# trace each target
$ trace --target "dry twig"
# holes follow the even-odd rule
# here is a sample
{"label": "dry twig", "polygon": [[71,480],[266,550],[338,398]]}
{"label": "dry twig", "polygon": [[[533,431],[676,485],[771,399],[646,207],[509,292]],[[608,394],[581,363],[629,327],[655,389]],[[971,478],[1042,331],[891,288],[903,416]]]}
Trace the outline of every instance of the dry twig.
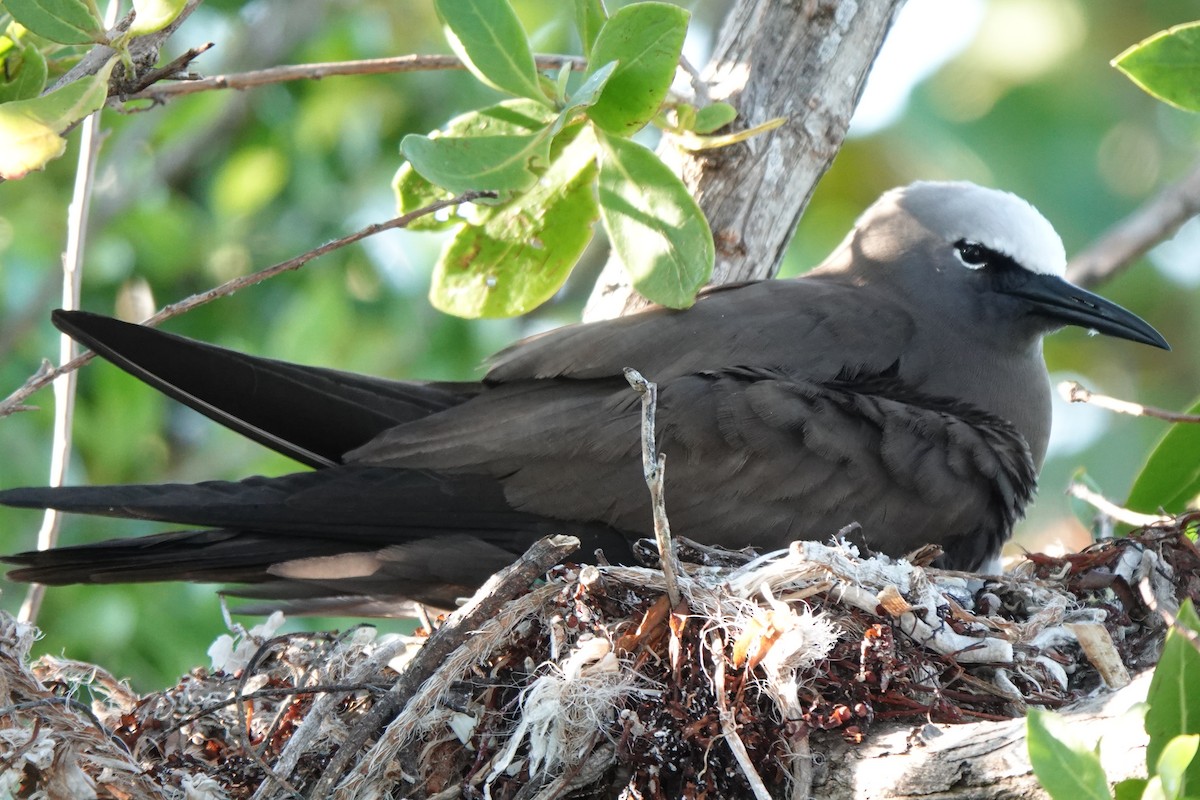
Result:
{"label": "dry twig", "polygon": [[[495,193],[484,191],[470,191],[453,198],[446,199],[385,222],[371,224],[350,235],[331,241],[298,256],[251,274],[232,279],[218,286],[164,307],[141,324],[152,327],[201,305],[262,282],[284,272],[298,269],[318,257],[384,231],[406,227],[415,219],[446,208],[487,197],[495,197]],[[89,350],[55,369],[42,368],[0,403],[0,418],[22,410],[30,410],[23,402],[34,393],[48,385],[59,376],[73,372],[95,357]]]}
{"label": "dry twig", "polygon": [[1112,519],[1122,523],[1138,527],[1154,525],[1169,522],[1172,518],[1166,515],[1146,514],[1125,508],[1109,500],[1080,482],[1074,482],[1067,489],[1068,496],[1081,500]]}
{"label": "dry twig", "polygon": [[1060,395],[1066,400],[1073,403],[1086,403],[1118,413],[1162,419],[1171,422],[1200,423],[1200,415],[1180,413],[1123,400],[1092,392],[1076,381],[1064,381],[1058,385]]}
{"label": "dry twig", "polygon": [[[102,139],[99,128],[100,114],[97,110],[82,121],[81,140],[72,198],[68,211],[67,240],[62,258],[62,306],[67,309],[77,309],[80,302],[86,235],[98,155]],[[48,486],[61,486],[65,481],[71,454],[76,388],[75,372],[70,372],[54,383],[55,408],[50,471]],[[43,514],[43,520],[37,538],[37,550],[48,550],[56,545],[61,527],[62,513],[49,507]],[[35,583],[29,586],[19,612],[19,620],[32,623],[36,621],[45,593],[44,585]],[[70,362],[76,355],[77,345],[68,335],[60,334],[59,364]],[[106,28],[114,24],[119,4],[114,0],[110,0],[105,17]]]}
{"label": "dry twig", "polygon": [[1156,245],[1172,236],[1183,223],[1200,212],[1200,162],[1183,179],[1166,187],[1124,219],[1117,223],[1088,247],[1074,256],[1068,264],[1066,273],[1068,280],[1085,287],[1094,286],[1114,276]]}
{"label": "dry twig", "polygon": [[681,569],[671,536],[669,522],[665,508],[664,486],[665,480],[665,455],[657,451],[655,440],[655,421],[657,401],[657,385],[647,380],[635,369],[625,368],[624,373],[627,380],[642,398],[641,447],[644,476],[651,495],[655,535],[662,569],[666,583],[667,594],[673,608],[679,607],[681,597],[677,580]]}
{"label": "dry twig", "polygon": [[[414,55],[336,62],[287,65],[227,75],[219,75],[167,84],[156,85],[124,96],[123,100],[150,100],[161,103],[173,98],[205,91],[228,89],[243,90],[260,86],[299,80],[317,80],[334,76],[363,75],[465,69],[464,65],[455,55]],[[563,55],[539,55],[534,58],[539,70],[553,70],[568,65],[575,71],[586,68],[586,60],[580,57]]]}

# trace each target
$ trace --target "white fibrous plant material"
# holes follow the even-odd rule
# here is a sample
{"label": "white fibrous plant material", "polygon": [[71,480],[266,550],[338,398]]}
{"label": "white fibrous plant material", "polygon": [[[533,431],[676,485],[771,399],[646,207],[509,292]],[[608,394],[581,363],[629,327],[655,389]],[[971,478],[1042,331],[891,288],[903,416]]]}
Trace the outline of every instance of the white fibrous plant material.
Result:
{"label": "white fibrous plant material", "polygon": [[250,660],[266,640],[272,638],[285,621],[284,615],[277,610],[268,619],[236,638],[229,634],[223,634],[216,639],[207,651],[214,671],[234,674],[248,666]]}
{"label": "white fibrous plant material", "polygon": [[537,678],[522,694],[520,720],[507,747],[493,766],[490,779],[500,776],[514,760],[523,742],[528,739],[529,775],[554,772],[561,764],[586,753],[594,743],[592,739],[596,731],[606,728],[612,721],[618,701],[635,688],[636,672],[622,668],[608,640],[598,637],[584,637],[561,665],[548,662],[544,666],[548,673]]}

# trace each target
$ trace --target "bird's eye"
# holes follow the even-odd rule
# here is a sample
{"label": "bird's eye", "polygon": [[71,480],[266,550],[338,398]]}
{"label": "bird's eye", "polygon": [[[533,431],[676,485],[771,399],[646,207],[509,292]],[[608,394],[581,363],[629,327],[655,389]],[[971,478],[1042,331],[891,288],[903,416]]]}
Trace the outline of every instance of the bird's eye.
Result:
{"label": "bird's eye", "polygon": [[958,240],[954,245],[957,256],[962,264],[970,269],[975,270],[988,266],[992,261],[994,254],[990,249],[976,242],[965,240]]}

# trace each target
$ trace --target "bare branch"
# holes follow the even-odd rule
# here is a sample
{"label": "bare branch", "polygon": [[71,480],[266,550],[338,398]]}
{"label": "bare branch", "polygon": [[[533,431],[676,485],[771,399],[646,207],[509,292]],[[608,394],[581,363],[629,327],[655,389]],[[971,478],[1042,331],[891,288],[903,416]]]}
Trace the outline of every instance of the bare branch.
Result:
{"label": "bare branch", "polygon": [[657,398],[657,385],[647,380],[635,369],[625,368],[624,373],[628,382],[642,398],[641,446],[644,476],[651,495],[655,534],[660,563],[666,584],[667,595],[673,609],[679,606],[681,598],[677,579],[681,569],[671,537],[669,522],[665,510],[664,488],[665,472],[665,455],[658,452],[655,442],[655,422]]}
{"label": "bare branch", "polygon": [[185,80],[179,74],[190,65],[192,61],[216,45],[211,42],[202,45],[193,47],[163,66],[154,68],[136,77],[131,87],[127,90],[118,91],[119,96],[125,97],[140,92],[161,81],[170,79]]}
{"label": "bare branch", "polygon": [[1094,286],[1112,277],[1130,265],[1154,246],[1171,237],[1183,223],[1200,212],[1200,163],[1197,163],[1183,179],[1165,188],[1123,220],[1117,223],[1091,245],[1074,256],[1068,264],[1066,273],[1068,280],[1085,287]]}
{"label": "bare branch", "polygon": [[[296,270],[316,258],[384,231],[403,228],[416,219],[446,208],[484,198],[494,198],[496,193],[485,191],[470,191],[455,197],[440,201],[384,222],[371,224],[350,235],[331,241],[298,256],[246,276],[240,276],[213,288],[164,307],[142,323],[151,327],[219,298],[264,281],[286,271]],[[74,371],[94,358],[94,353],[86,352],[55,369],[42,368],[0,403],[0,419],[20,410],[30,410],[23,402],[35,392],[50,384],[55,378]]]}
{"label": "bare branch", "polygon": [[718,708],[720,724],[724,738],[753,793],[756,800],[771,800],[771,795],[750,759],[746,746],[738,732],[738,724],[734,712],[729,706],[725,686],[725,677],[726,669],[723,638],[715,632],[710,639],[710,651],[713,655],[713,688]]}
{"label": "bare branch", "polygon": [[[465,69],[465,65],[454,55],[406,55],[396,57],[350,61],[288,65],[228,75],[221,75],[169,84],[159,85],[125,96],[124,100],[151,100],[162,103],[171,98],[200,92],[223,89],[247,89],[265,85],[298,80],[317,80],[334,76],[380,74]],[[542,55],[535,58],[539,70],[553,70],[569,64],[574,70],[583,70],[587,62],[581,57],[561,55]]]}
{"label": "bare branch", "polygon": [[1112,519],[1137,527],[1167,523],[1173,518],[1167,515],[1145,514],[1127,509],[1118,505],[1081,483],[1075,482],[1068,487],[1067,494],[1085,502]]}
{"label": "bare branch", "polygon": [[[62,256],[62,290],[61,301],[64,308],[78,309],[80,301],[86,237],[99,149],[103,138],[100,133],[100,110],[85,117],[82,123],[81,140],[72,198],[68,211],[67,239]],[[61,486],[65,481],[71,454],[76,388],[75,372],[69,372],[54,383],[55,410],[48,486]],[[37,550],[52,549],[57,543],[61,527],[61,511],[48,508],[43,512],[43,520],[37,538]],[[45,594],[45,585],[34,583],[28,587],[18,617],[22,622],[35,623]],[[60,337],[59,363],[69,363],[77,353],[77,344],[63,333]],[[105,15],[105,25],[110,28],[115,24],[119,3],[115,0],[110,0]]]}
{"label": "bare branch", "polygon": [[1086,403],[1118,413],[1162,419],[1171,422],[1200,423],[1200,415],[1175,412],[1094,393],[1075,381],[1064,381],[1058,385],[1060,395],[1070,403]]}

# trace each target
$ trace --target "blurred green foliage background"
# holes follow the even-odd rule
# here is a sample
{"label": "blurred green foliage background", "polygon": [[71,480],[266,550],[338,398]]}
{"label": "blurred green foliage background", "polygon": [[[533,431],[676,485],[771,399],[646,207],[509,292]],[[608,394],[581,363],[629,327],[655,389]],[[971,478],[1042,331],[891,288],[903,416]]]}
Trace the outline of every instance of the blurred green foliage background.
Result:
{"label": "blurred green foliage background", "polygon": [[[796,274],[819,261],[880,191],[919,178],[963,178],[1013,191],[1029,199],[1054,222],[1073,253],[1160,188],[1181,176],[1197,158],[1200,118],[1155,102],[1107,65],[1125,47],[1163,28],[1200,16],[1187,0],[909,0],[880,95],[894,102],[896,117],[861,123],[819,188],[786,261],[785,274]],[[452,116],[496,99],[463,71],[306,80],[241,92],[209,92],[127,116],[107,110],[83,283],[83,308],[110,314],[146,287],[159,305],[281,260],[392,214],[391,183],[403,134],[430,131]],[[271,357],[398,377],[470,378],[487,354],[528,333],[575,320],[605,255],[598,243],[557,301],[525,319],[466,322],[433,312],[424,298],[438,238],[394,231],[169,322],[168,330]],[[217,44],[195,66],[207,76],[291,63],[448,52],[429,3],[374,0],[210,0],[173,37],[167,57],[209,40]],[[77,483],[186,481],[288,472],[295,466],[166,401],[109,365],[95,364],[81,373],[71,481]],[[1078,377],[1093,390],[1180,409],[1200,390],[1200,326],[1194,313],[1200,282],[1200,225],[1192,222],[1179,238],[1099,290],[1153,322],[1176,348],[1172,354],[1068,331],[1047,340],[1047,358],[1056,379]],[[39,622],[46,634],[37,650],[97,662],[143,691],[160,688],[203,659],[208,642],[225,630],[211,586],[157,585],[50,589]],[[58,346],[47,312],[59,304],[59,266],[74,167],[74,148],[44,172],[0,186],[0,394],[16,389]],[[1016,544],[1082,546],[1089,539],[1062,494],[1072,472],[1082,465],[1107,495],[1120,501],[1164,424],[1073,407],[1057,408],[1057,436],[1037,503]],[[0,420],[0,486],[39,485],[47,481],[53,398],[47,390],[32,399],[41,409]],[[567,5],[516,0],[515,5],[540,52],[577,52]],[[0,551],[34,547],[40,514],[0,508]],[[75,518],[64,525],[66,543],[150,532],[149,524]],[[695,0],[690,56],[702,64],[726,2]],[[895,81],[933,53],[948,58],[913,87]],[[17,609],[25,587],[1,582],[3,608]],[[350,625],[348,620],[292,621],[293,627]]]}

